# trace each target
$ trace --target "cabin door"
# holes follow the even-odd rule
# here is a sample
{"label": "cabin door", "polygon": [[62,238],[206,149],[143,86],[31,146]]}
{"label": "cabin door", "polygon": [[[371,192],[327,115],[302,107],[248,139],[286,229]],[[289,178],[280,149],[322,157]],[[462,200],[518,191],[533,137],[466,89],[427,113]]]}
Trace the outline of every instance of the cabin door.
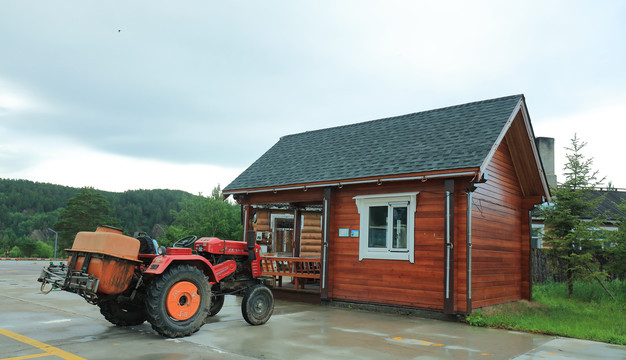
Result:
{"label": "cabin door", "polygon": [[274,219],[273,230],[273,244],[272,249],[274,253],[281,254],[287,254],[291,257],[293,255],[294,235],[294,221],[293,217],[289,218],[282,218],[278,217]]}

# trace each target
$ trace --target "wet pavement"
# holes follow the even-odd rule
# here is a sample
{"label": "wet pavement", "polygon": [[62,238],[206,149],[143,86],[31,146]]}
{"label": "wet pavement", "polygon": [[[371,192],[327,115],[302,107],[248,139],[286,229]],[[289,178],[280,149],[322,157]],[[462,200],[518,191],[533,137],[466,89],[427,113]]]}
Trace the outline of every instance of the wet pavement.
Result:
{"label": "wet pavement", "polygon": [[125,358],[159,360],[198,359],[484,359],[626,359],[626,347],[588,341],[473,327],[464,324],[409,316],[378,313],[285,300],[278,293],[274,314],[267,324],[256,327],[250,326],[243,320],[240,309],[240,298],[227,295],[224,308],[194,335],[180,339],[165,339],[156,334],[148,324],[126,328],[113,326],[101,316],[97,307],[89,304],[77,295],[55,290],[48,295],[41,294],[36,279],[45,262],[23,261],[0,261],[0,360],[19,357],[32,358],[43,356],[47,359],[102,359]]}

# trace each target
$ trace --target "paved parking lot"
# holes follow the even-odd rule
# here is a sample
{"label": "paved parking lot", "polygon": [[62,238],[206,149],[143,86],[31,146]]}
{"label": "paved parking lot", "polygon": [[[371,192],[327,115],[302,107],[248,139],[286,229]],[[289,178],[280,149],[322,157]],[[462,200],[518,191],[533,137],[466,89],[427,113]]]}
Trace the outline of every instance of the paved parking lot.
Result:
{"label": "paved parking lot", "polygon": [[114,327],[101,316],[97,307],[90,305],[77,295],[55,290],[48,295],[41,294],[36,279],[45,262],[23,261],[0,261],[0,360],[40,358],[49,359],[100,359],[125,358],[158,360],[201,359],[483,359],[626,359],[626,347],[593,342],[498,330],[471,327],[463,324],[427,319],[336,308],[303,302],[296,302],[278,298],[273,316],[266,325],[255,327],[247,325],[240,313],[240,298],[228,296],[223,310],[192,336],[181,339],[165,339],[156,334],[148,324],[127,328]]}

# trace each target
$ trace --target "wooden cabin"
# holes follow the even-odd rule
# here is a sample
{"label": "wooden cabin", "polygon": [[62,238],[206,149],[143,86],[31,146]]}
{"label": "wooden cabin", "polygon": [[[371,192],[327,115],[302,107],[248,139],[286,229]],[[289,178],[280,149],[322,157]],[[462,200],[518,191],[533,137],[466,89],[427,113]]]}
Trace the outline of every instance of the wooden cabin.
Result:
{"label": "wooden cabin", "polygon": [[[323,300],[400,306],[435,310],[450,314],[465,313],[483,306],[530,298],[530,211],[550,196],[523,94],[411,114],[285,136],[222,191],[244,206],[244,230],[255,230],[260,243],[265,242],[268,252],[285,253],[295,258],[320,258],[320,295]],[[280,218],[293,220],[291,234],[278,234],[281,224]]]}

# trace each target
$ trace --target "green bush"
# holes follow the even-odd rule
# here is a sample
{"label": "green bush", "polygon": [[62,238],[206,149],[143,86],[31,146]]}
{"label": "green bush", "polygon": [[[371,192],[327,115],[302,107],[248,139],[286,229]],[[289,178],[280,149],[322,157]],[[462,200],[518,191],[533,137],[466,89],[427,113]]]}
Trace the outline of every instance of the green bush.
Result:
{"label": "green bush", "polygon": [[470,325],[480,327],[484,327],[487,325],[481,311],[479,310],[474,312],[465,318],[465,321]]}
{"label": "green bush", "polygon": [[21,249],[17,246],[15,246],[10,250],[9,255],[10,257],[15,258],[22,257],[22,253]]}
{"label": "green bush", "polygon": [[36,249],[35,253],[31,256],[36,257],[51,258],[53,255],[53,247],[50,245],[43,242],[37,242]]}

